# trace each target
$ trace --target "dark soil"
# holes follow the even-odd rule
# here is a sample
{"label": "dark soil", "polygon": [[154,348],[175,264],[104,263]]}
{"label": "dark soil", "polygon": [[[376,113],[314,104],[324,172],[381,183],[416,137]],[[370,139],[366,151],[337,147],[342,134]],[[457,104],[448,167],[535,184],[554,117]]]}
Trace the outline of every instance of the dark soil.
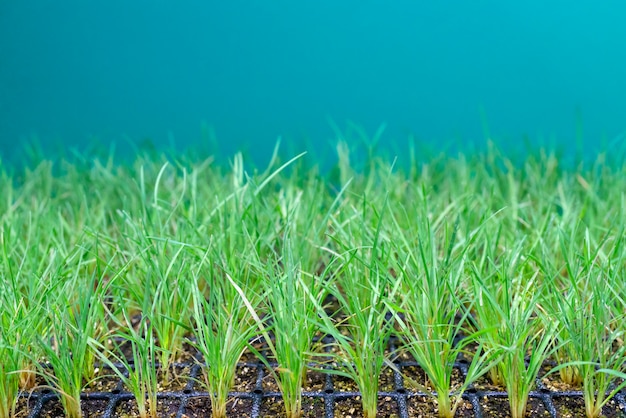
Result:
{"label": "dark soil", "polygon": [[[410,396],[407,401],[408,413],[409,417],[438,417],[438,409],[436,403],[433,398],[422,396]],[[472,418],[475,416],[472,404],[468,400],[463,399],[457,408],[455,417],[460,418]]]}
{"label": "dark soil", "polygon": [[[302,387],[303,392],[322,393],[325,387],[327,374],[317,371],[307,371]],[[273,376],[264,368],[264,377],[262,383],[262,388],[264,392],[279,392],[279,387]]]}
{"label": "dark soil", "polygon": [[[480,403],[483,410],[483,417],[488,418],[510,418],[511,416],[508,398],[483,398]],[[549,417],[551,416],[541,399],[529,398],[527,404],[526,417],[538,418],[543,417]]]}
{"label": "dark soil", "polygon": [[[560,418],[586,418],[584,405],[584,401],[582,397],[553,397],[552,401],[557,411]],[[626,414],[623,408],[620,408],[619,404],[613,400],[611,400],[602,408],[602,417],[607,418],[624,418]]]}
{"label": "dark soil", "polygon": [[[84,418],[100,417],[103,415],[108,404],[108,400],[87,400],[81,402],[81,408]],[[44,418],[56,418],[65,417],[65,415],[60,401],[56,400],[52,400],[45,403],[43,408],[39,417]]]}
{"label": "dark soil", "polygon": [[337,392],[358,392],[359,390],[357,384],[351,379],[343,376],[333,375],[332,379],[333,383],[334,391]]}
{"label": "dark soil", "polygon": [[[335,417],[340,418],[360,418],[364,417],[361,402],[361,398],[357,396],[343,399],[338,399],[335,403]],[[377,413],[376,417],[397,418],[399,417],[399,412],[396,401],[391,397],[383,397],[379,399],[377,406]]]}
{"label": "dark soil", "polygon": [[[316,418],[324,416],[325,407],[323,398],[302,397],[302,418]],[[267,397],[262,400],[260,415],[262,417],[286,417],[284,403],[281,398]]]}
{"label": "dark soil", "polygon": [[238,366],[236,373],[233,390],[235,392],[251,392],[255,389],[256,385],[256,381],[259,374],[258,367],[254,366],[249,366],[245,365],[243,366]]}
{"label": "dark soil", "polygon": [[120,391],[123,386],[119,378],[109,369],[103,369],[98,372],[94,380],[87,384],[83,390],[84,393],[103,392],[111,392]]}
{"label": "dark soil", "polygon": [[[193,398],[188,401],[184,411],[183,418],[207,418],[211,416],[211,405],[209,397],[205,397]],[[252,404],[252,400],[239,398],[230,398],[226,409],[228,417],[247,418],[251,417]]]}
{"label": "dark soil", "polygon": [[[180,405],[180,401],[165,399],[157,401],[157,413],[159,418],[175,418],[178,412]],[[123,401],[118,404],[113,415],[114,418],[134,418],[140,416],[137,408],[137,404],[135,400],[129,400],[127,401]]]}
{"label": "dark soil", "polygon": [[561,380],[560,374],[557,372],[553,373],[549,373],[556,364],[552,361],[546,361],[540,369],[539,374],[541,377],[540,381],[544,388],[553,391],[560,391],[564,392],[569,391],[581,391],[582,389],[581,385],[573,385],[565,382]]}
{"label": "dark soil", "polygon": [[[416,392],[422,392],[426,390],[430,391],[434,391],[432,385],[427,377],[425,372],[418,366],[407,366],[402,368],[402,374],[404,377],[404,387],[408,390]],[[451,387],[452,391],[456,390],[461,387],[464,382],[464,377],[461,371],[455,368],[452,372]]]}

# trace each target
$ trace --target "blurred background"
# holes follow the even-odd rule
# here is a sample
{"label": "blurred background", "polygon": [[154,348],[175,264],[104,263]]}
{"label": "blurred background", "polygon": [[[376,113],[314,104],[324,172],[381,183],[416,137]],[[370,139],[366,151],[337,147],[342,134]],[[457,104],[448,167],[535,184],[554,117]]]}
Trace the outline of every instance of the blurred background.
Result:
{"label": "blurred background", "polygon": [[507,2],[493,0],[425,2],[412,0],[220,1],[109,0],[105,2],[24,0],[0,0],[0,151],[4,161],[11,160],[27,141],[38,141],[45,152],[106,149],[113,143],[120,154],[132,152],[134,146],[183,149],[199,147],[229,158],[235,150],[245,150],[259,164],[266,162],[279,136],[285,152],[309,151],[317,159],[331,154],[338,136],[357,144],[385,126],[377,146],[390,156],[405,154],[409,140],[428,147],[483,147],[488,138],[515,150],[523,144],[546,144],[589,155],[622,141],[626,124],[626,4],[623,0],[590,1],[538,0]]}

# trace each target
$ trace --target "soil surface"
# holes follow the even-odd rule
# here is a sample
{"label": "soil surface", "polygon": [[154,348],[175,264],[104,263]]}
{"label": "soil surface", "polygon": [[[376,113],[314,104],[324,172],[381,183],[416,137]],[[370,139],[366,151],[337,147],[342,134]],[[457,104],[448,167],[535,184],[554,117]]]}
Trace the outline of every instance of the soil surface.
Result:
{"label": "soil surface", "polygon": [[[364,417],[361,401],[361,397],[352,397],[350,398],[337,400],[335,403],[335,417],[350,418],[360,418]],[[377,406],[377,417],[395,418],[399,418],[399,412],[396,401],[390,397],[383,397],[379,399]]]}
{"label": "soil surface", "polygon": [[[511,417],[508,398],[483,398],[480,403],[483,410],[483,417],[487,418],[507,418]],[[526,414],[527,417],[534,417],[538,418],[551,416],[544,404],[540,399],[529,398],[528,400]]]}

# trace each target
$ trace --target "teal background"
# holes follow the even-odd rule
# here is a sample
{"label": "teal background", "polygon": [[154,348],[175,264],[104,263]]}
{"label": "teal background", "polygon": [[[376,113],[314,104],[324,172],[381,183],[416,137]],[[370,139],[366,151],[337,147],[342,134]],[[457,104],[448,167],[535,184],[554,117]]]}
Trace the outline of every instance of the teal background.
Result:
{"label": "teal background", "polygon": [[151,143],[159,150],[173,144],[178,148],[217,145],[223,156],[244,148],[261,163],[267,159],[278,137],[291,153],[307,149],[317,156],[328,154],[338,135],[333,125],[355,142],[358,135],[349,135],[348,121],[353,121],[371,136],[383,123],[387,124],[379,146],[391,154],[403,155],[409,136],[426,145],[482,146],[488,136],[506,147],[518,147],[524,141],[547,143],[592,155],[601,143],[621,144],[626,125],[626,3],[622,0],[527,0],[523,2],[484,0],[419,1],[415,0],[218,1],[109,0],[105,2],[10,0],[0,0],[0,150],[6,160],[35,136],[47,151],[107,147],[114,142],[122,154],[133,149],[128,143]]}

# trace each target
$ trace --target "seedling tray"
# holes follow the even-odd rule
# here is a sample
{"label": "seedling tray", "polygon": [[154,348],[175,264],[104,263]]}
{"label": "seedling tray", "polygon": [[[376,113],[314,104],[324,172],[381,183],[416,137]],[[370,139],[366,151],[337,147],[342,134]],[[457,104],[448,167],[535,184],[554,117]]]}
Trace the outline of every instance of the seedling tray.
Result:
{"label": "seedling tray", "polygon": [[[387,368],[380,380],[378,416],[400,418],[437,416],[436,407],[429,394],[413,389],[403,375],[410,375],[415,379],[423,379],[423,373],[416,362],[403,356],[395,364],[397,370]],[[263,363],[251,361],[238,364],[236,391],[230,392],[230,401],[227,411],[228,415],[248,418],[284,416],[282,397]],[[303,418],[321,417],[362,417],[360,394],[349,379],[329,373],[311,372],[303,392]],[[200,390],[201,366],[196,363],[175,363],[174,368],[189,371],[177,377],[178,381],[187,382],[173,391],[163,391],[158,394],[158,407],[159,417],[176,418],[197,418],[210,416],[210,402],[208,392]],[[581,391],[551,389],[539,378],[529,396],[527,417],[584,417],[584,403]],[[84,417],[123,418],[136,416],[135,402],[132,394],[125,389],[121,380],[107,386],[114,388],[109,391],[84,392],[81,397]],[[486,379],[481,379],[464,393],[463,400],[457,411],[456,417],[497,418],[510,416],[506,392],[489,386]],[[57,394],[49,388],[21,394],[21,416],[32,418],[62,417],[63,413]],[[603,417],[623,417],[626,413],[626,393],[620,392],[603,408]],[[462,359],[454,365],[461,379],[466,375],[468,364]],[[390,350],[396,347],[390,343]]]}

